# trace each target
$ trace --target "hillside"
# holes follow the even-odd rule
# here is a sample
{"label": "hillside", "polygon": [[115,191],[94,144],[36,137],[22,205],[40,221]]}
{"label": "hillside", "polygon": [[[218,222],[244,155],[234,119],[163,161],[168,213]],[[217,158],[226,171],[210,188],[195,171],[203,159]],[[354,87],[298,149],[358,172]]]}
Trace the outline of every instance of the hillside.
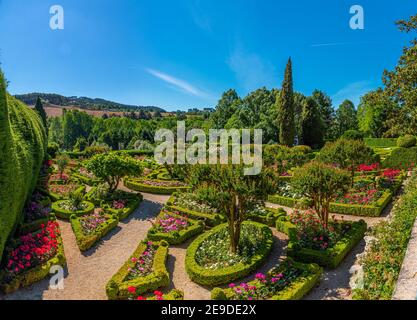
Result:
{"label": "hillside", "polygon": [[68,97],[57,94],[41,93],[29,93],[27,94],[15,95],[16,98],[28,105],[34,105],[38,96],[45,102],[55,106],[61,107],[65,107],[70,106],[88,110],[111,111],[121,112],[122,111],[139,111],[141,110],[151,112],[165,112],[165,110],[159,107],[153,106],[142,106],[128,105],[106,100],[104,99],[98,98],[78,97],[74,96]]}

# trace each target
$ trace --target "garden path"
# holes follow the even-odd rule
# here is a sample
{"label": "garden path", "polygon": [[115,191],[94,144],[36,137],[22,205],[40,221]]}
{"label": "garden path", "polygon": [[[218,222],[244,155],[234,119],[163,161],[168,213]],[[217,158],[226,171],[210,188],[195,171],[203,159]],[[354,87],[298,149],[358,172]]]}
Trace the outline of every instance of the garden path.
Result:
{"label": "garden path", "polygon": [[167,201],[168,197],[159,195],[144,194],[144,200],[140,206],[128,219],[123,221],[95,246],[84,253],[80,252],[77,246],[76,241],[69,222],[65,221],[59,221],[63,240],[65,253],[67,260],[67,264],[65,271],[64,290],[55,290],[49,289],[49,280],[47,279],[37,283],[27,288],[24,288],[6,296],[0,297],[0,299],[19,300],[25,300],[29,299],[34,300],[42,299],[47,300],[86,300],[107,299],[105,292],[105,285],[129,257],[136,248],[138,244],[146,235],[148,228],[151,226],[147,219],[155,217],[161,209],[163,202]]}

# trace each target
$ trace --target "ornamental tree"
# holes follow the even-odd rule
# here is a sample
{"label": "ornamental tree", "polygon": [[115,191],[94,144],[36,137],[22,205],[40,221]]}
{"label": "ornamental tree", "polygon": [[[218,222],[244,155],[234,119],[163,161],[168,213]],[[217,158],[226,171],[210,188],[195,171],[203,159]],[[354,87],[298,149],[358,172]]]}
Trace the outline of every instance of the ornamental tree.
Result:
{"label": "ornamental tree", "polygon": [[65,169],[68,165],[70,161],[69,157],[66,155],[61,155],[57,157],[56,161],[60,175],[60,176],[61,181],[63,177],[63,173]]}
{"label": "ornamental tree", "polygon": [[142,166],[140,162],[127,155],[123,154],[109,153],[103,154],[98,154],[92,157],[90,160],[86,161],[85,167],[88,171],[92,172],[95,176],[108,184],[110,193],[114,192],[117,188],[119,184],[121,179],[126,176],[137,176],[141,175],[143,170]]}
{"label": "ornamental tree", "polygon": [[313,161],[295,170],[292,182],[292,187],[298,192],[303,194],[312,201],[312,206],[320,217],[327,228],[330,209],[330,202],[334,200],[339,192],[345,192],[347,191],[350,179],[349,174],[345,171],[317,161]]}
{"label": "ornamental tree", "polygon": [[40,97],[38,97],[35,105],[35,109],[37,113],[38,113],[41,118],[44,125],[46,129],[48,128],[47,123],[47,115],[44,108],[41,100]]}
{"label": "ornamental tree", "polygon": [[328,142],[320,152],[318,159],[326,163],[338,165],[340,168],[345,169],[350,171],[351,175],[351,185],[353,185],[354,180],[355,168],[360,164],[365,163],[378,162],[376,158],[372,149],[366,145],[363,140],[350,140],[342,138],[334,142],[329,143]]}
{"label": "ornamental tree", "polygon": [[291,146],[294,144],[295,127],[294,124],[294,96],[293,89],[292,68],[292,64],[291,59],[289,59],[286,68],[279,99],[277,99],[278,109],[278,116],[279,138],[279,143],[284,145]]}
{"label": "ornamental tree", "polygon": [[201,200],[203,200],[211,194],[215,193],[217,198],[213,205],[221,212],[225,214],[228,222],[228,230],[230,238],[230,251],[233,253],[238,253],[238,249],[241,231],[241,225],[246,219],[246,213],[258,205],[262,205],[273,188],[272,181],[273,181],[271,173],[265,169],[258,175],[244,175],[244,165],[196,165],[192,166],[189,181],[190,185]]}

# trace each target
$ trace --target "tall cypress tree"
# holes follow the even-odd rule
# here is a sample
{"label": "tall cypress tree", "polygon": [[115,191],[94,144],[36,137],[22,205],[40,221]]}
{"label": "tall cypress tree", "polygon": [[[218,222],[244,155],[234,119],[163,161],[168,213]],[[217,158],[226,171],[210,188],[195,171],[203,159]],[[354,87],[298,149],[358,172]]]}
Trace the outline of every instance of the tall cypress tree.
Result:
{"label": "tall cypress tree", "polygon": [[286,66],[285,74],[279,99],[278,99],[278,116],[279,138],[279,143],[284,145],[291,146],[293,145],[294,141],[295,130],[294,125],[294,97],[293,90],[292,67],[292,63],[290,57]]}
{"label": "tall cypress tree", "polygon": [[47,132],[47,116],[42,103],[40,97],[38,96],[35,106],[35,109],[36,111],[40,116],[45,127],[45,128]]}

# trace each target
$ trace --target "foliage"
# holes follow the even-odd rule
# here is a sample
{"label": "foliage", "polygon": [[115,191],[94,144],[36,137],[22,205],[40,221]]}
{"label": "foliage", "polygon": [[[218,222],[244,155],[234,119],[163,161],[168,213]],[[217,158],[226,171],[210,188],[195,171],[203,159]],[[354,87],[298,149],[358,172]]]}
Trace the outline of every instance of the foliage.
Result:
{"label": "foliage", "polygon": [[315,99],[308,97],[303,105],[301,117],[301,130],[299,138],[299,143],[310,146],[315,149],[320,148],[323,144],[325,132],[324,131],[325,129],[322,117],[319,110],[319,106]]}
{"label": "foliage", "polygon": [[95,176],[108,184],[110,193],[114,192],[117,188],[121,179],[125,176],[139,176],[142,172],[143,168],[139,162],[128,156],[120,154],[110,153],[104,154],[97,154],[87,161],[85,166],[88,171],[92,172]]}
{"label": "foliage", "polygon": [[398,147],[407,148],[414,147],[416,144],[417,140],[415,136],[411,135],[405,135],[400,137],[399,137],[397,141],[397,145]]}
{"label": "foliage", "polygon": [[47,116],[42,103],[41,99],[38,97],[36,101],[35,108],[36,112],[38,113],[42,120],[44,127],[47,128]]}
{"label": "foliage", "polygon": [[354,104],[350,100],[346,100],[342,102],[342,103],[336,111],[335,121],[334,121],[332,130],[335,138],[341,137],[345,131],[350,130],[355,130],[358,128],[357,117],[357,113]]}
{"label": "foliage", "polygon": [[320,152],[318,159],[327,163],[332,164],[336,164],[344,169],[350,170],[351,174],[351,185],[353,185],[353,181],[355,169],[359,164],[366,163],[375,162],[374,151],[369,147],[361,140],[354,140],[340,139],[334,142],[328,142]]}
{"label": "foliage", "polygon": [[359,260],[364,272],[364,281],[362,289],[358,288],[354,289],[354,298],[359,299],[382,300],[391,299],[401,268],[404,257],[410,237],[412,227],[414,225],[417,213],[417,179],[414,172],[412,179],[408,182],[404,193],[399,200],[392,214],[392,218],[388,221],[384,221],[380,223],[370,231],[371,240],[368,245],[368,250],[361,256]]}
{"label": "foliage", "polygon": [[278,110],[278,117],[279,139],[279,143],[288,146],[292,146],[294,142],[294,106],[293,89],[292,68],[292,64],[291,59],[289,59],[285,70],[285,73],[279,100],[277,100]]}
{"label": "foliage", "polygon": [[410,148],[398,148],[394,149],[388,157],[382,162],[382,166],[386,168],[392,168],[410,170],[408,169],[414,168],[417,163],[417,147],[412,147]]}
{"label": "foliage", "polygon": [[206,189],[211,188],[216,191],[218,202],[218,211],[226,215],[228,222],[228,229],[230,237],[230,249],[232,253],[237,253],[241,230],[241,224],[246,218],[246,213],[257,205],[262,204],[272,189],[271,173],[264,169],[259,175],[245,175],[244,169],[244,165],[196,165],[192,167],[190,179],[190,184],[197,194],[203,197],[207,197]]}
{"label": "foliage", "polygon": [[334,119],[335,116],[331,98],[325,93],[317,89],[313,91],[312,96],[318,106],[318,111],[321,117],[323,126],[323,130],[325,134],[325,138],[330,138],[330,130],[332,126]]}
{"label": "foliage", "polygon": [[358,130],[348,130],[344,132],[342,136],[343,139],[352,140],[362,140],[364,137],[364,133]]}
{"label": "foliage", "polygon": [[5,80],[3,74],[0,69],[0,261],[3,254],[5,244],[8,239],[15,230],[17,225],[23,219],[23,206],[34,190],[46,151],[46,134],[40,118],[35,112],[14,98],[7,94]]}
{"label": "foliage", "polygon": [[62,180],[63,176],[64,171],[70,162],[70,160],[68,156],[66,155],[61,155],[59,156],[58,156],[55,162],[56,162],[59,172],[61,178]]}
{"label": "foliage", "polygon": [[211,230],[201,235],[195,240],[191,244],[187,249],[185,261],[186,270],[191,280],[199,284],[211,286],[229,283],[235,280],[243,277],[249,274],[258,268],[265,260],[269,254],[272,248],[273,240],[272,231],[268,226],[259,223],[246,221],[242,225],[251,225],[262,230],[264,240],[257,245],[257,252],[253,254],[250,260],[245,263],[237,263],[227,267],[215,269],[209,269],[199,265],[196,260],[196,253],[202,244],[206,239],[219,232],[228,228],[227,224],[223,224],[215,227]]}
{"label": "foliage", "polygon": [[344,171],[322,163],[314,161],[303,166],[295,171],[292,181],[294,189],[312,200],[313,207],[319,215],[325,226],[327,227],[329,215],[330,202],[334,200],[338,192],[346,190],[349,183],[349,175]]}

